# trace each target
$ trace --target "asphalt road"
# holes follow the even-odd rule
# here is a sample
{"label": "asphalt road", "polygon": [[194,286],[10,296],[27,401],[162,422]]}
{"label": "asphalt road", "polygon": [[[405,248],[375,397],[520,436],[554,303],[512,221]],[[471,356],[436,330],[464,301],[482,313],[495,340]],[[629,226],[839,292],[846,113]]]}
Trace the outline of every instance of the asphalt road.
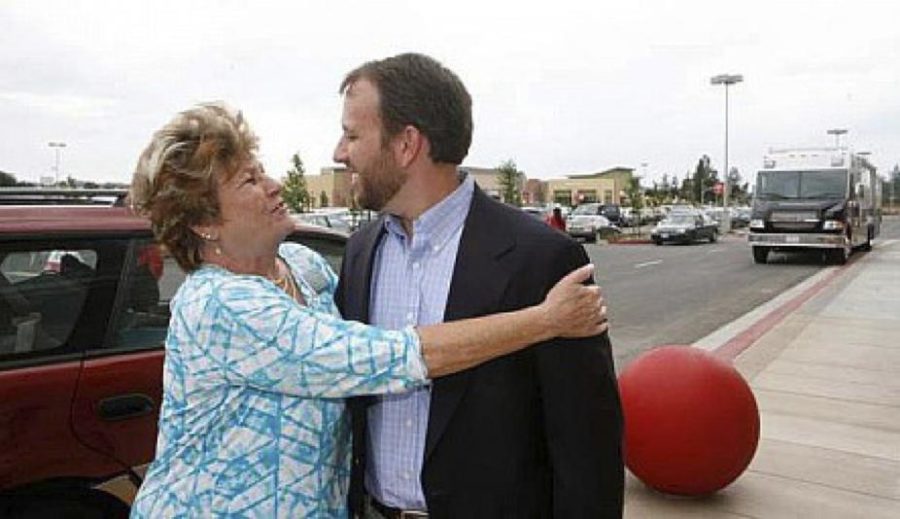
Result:
{"label": "asphalt road", "polygon": [[[769,263],[760,265],[754,263],[745,236],[732,234],[721,238],[716,244],[672,245],[627,245],[585,244],[585,249],[597,268],[595,279],[603,288],[609,307],[611,334],[617,369],[621,370],[638,354],[655,346],[666,344],[691,344],[804,280],[826,266],[815,253],[770,254]],[[900,218],[889,217],[884,220],[880,239],[900,239]]]}

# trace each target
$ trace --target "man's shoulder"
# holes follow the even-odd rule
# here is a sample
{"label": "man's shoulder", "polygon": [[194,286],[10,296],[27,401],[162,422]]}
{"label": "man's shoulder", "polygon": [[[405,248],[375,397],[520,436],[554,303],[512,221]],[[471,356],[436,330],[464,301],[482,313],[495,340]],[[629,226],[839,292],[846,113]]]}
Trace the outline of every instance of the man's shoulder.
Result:
{"label": "man's shoulder", "polygon": [[508,205],[489,197],[485,197],[482,201],[486,213],[492,217],[495,221],[483,222],[477,222],[478,224],[495,225],[498,233],[511,233],[519,244],[527,246],[532,245],[552,249],[570,247],[578,244],[566,234],[552,228],[545,222],[537,219],[518,208]]}

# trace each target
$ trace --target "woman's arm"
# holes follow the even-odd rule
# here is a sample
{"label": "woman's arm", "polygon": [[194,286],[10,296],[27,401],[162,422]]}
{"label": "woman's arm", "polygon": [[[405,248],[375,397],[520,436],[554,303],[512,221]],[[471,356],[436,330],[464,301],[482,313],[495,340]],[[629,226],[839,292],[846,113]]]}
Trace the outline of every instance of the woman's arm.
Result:
{"label": "woman's arm", "polygon": [[417,329],[422,345],[422,352],[430,379],[460,371],[518,350],[524,347],[556,337],[584,337],[598,335],[607,330],[606,311],[598,286],[586,286],[581,283],[590,278],[594,265],[586,265],[571,272],[556,284],[541,304],[516,311],[421,327]]}
{"label": "woman's arm", "polygon": [[301,306],[263,280],[248,276],[232,278],[212,291],[212,302],[197,301],[196,313],[179,311],[178,322],[210,322],[208,331],[192,340],[204,362],[218,365],[219,369],[207,374],[220,373],[229,384],[245,384],[265,390],[307,397],[335,398],[403,391],[425,383],[428,378],[456,372],[555,336],[591,336],[606,330],[605,315],[598,287],[580,285],[591,273],[590,267],[583,267],[559,282],[540,305],[512,312],[413,329],[387,330],[342,319],[338,316]]}

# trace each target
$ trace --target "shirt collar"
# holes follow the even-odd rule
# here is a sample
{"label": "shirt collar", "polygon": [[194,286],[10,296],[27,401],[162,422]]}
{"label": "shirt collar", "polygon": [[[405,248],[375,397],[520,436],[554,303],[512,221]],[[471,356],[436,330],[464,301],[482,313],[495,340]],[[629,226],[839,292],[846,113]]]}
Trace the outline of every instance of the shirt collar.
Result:
{"label": "shirt collar", "polygon": [[[443,247],[447,242],[464,223],[474,192],[474,179],[464,171],[459,171],[460,185],[446,197],[420,215],[413,223],[413,238],[416,243],[428,244],[436,251]],[[387,215],[384,225],[386,230],[391,234],[406,237],[400,218],[393,215]]]}

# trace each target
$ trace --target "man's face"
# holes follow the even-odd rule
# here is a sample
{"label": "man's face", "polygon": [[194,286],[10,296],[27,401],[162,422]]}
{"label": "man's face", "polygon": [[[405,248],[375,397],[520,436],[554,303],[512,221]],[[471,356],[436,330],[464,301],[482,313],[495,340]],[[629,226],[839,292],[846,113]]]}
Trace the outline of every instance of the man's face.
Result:
{"label": "man's face", "polygon": [[365,79],[359,79],[348,88],[345,95],[342,117],[342,135],[334,152],[334,161],[346,165],[354,179],[354,191],[359,203],[363,208],[379,211],[385,208],[406,181],[407,174],[398,167],[389,142],[385,144],[383,137],[383,129],[379,111],[380,103],[378,91],[372,83]]}

